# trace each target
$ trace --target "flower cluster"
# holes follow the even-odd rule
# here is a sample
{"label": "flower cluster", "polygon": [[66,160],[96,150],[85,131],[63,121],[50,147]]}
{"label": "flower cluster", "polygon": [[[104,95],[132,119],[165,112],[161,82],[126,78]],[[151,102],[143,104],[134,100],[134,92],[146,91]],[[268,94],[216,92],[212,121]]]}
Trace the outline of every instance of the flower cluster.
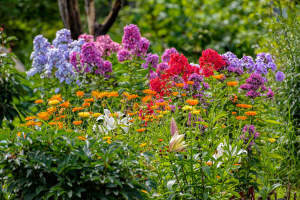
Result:
{"label": "flower cluster", "polygon": [[248,145],[248,150],[251,150],[252,147],[255,143],[255,139],[257,139],[258,138],[260,134],[257,131],[256,133],[255,126],[253,125],[245,125],[242,131],[243,131],[243,134],[239,137],[244,140],[244,143]]}
{"label": "flower cluster", "polygon": [[226,63],[222,56],[218,54],[215,50],[209,49],[205,49],[207,50],[202,51],[202,55],[199,59],[199,62],[200,68],[202,72],[205,77],[208,77],[214,74],[214,71],[217,71],[221,69],[226,65]]}
{"label": "flower cluster", "polygon": [[[263,92],[267,90],[264,84],[264,80],[261,74],[255,73],[252,73],[248,79],[246,79],[246,83],[241,85],[240,88],[247,91],[246,96],[247,96],[254,99],[255,98],[261,95],[261,93],[259,91]],[[260,91],[258,90],[260,89]]]}

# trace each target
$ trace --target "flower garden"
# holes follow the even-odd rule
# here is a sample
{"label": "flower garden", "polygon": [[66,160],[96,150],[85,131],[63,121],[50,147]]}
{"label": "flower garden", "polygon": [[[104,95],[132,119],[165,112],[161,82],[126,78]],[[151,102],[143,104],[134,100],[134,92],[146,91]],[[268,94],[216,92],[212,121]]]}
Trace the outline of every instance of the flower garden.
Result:
{"label": "flower garden", "polygon": [[[151,43],[140,31],[136,25],[131,24],[124,27],[122,42],[118,44],[107,35],[95,37],[87,34],[80,35],[77,40],[72,40],[70,31],[66,29],[57,31],[55,39],[51,42],[41,34],[34,38],[34,48],[31,55],[32,67],[27,73],[28,77],[39,80],[39,85],[34,89],[40,96],[34,100],[33,109],[12,132],[1,131],[0,142],[0,176],[3,198],[28,200],[35,199],[101,199],[105,200],[128,199],[276,199],[287,194],[286,198],[296,199],[297,188],[289,186],[287,176],[296,182],[300,170],[294,167],[297,160],[296,150],[291,151],[290,140],[295,133],[288,122],[284,121],[275,100],[279,95],[280,86],[285,80],[285,74],[277,68],[274,56],[268,53],[259,53],[253,58],[249,56],[238,57],[231,52],[221,54],[211,48],[203,50],[198,60],[190,61],[185,55],[173,48],[168,48],[160,55],[151,52]],[[293,158],[286,162],[287,157]]]}

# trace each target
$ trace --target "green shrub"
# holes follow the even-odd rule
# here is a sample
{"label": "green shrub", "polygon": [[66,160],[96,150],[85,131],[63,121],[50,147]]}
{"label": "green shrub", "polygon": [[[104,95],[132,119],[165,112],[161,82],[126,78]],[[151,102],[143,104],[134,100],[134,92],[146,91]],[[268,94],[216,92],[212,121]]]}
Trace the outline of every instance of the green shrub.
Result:
{"label": "green shrub", "polygon": [[143,171],[139,166],[137,159],[138,157],[129,146],[117,141],[112,143],[108,140],[96,139],[81,137],[71,139],[65,136],[51,137],[56,139],[50,139],[45,135],[25,135],[20,133],[18,137],[13,141],[5,140],[1,141],[0,152],[0,179],[6,192],[14,195],[12,199],[24,199],[29,200],[34,199],[38,200],[43,199],[101,199],[105,200],[126,199],[142,199],[141,189],[143,189],[141,182],[143,175]]}

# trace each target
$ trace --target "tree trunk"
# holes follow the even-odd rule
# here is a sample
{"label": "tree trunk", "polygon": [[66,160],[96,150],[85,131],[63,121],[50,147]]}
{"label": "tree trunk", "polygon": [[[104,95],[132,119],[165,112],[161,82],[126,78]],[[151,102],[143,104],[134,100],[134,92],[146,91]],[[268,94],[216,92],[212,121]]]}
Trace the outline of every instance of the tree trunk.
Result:
{"label": "tree trunk", "polygon": [[81,28],[80,15],[79,9],[78,2],[77,0],[58,0],[58,4],[60,13],[61,16],[65,27],[69,29],[71,32],[72,37],[73,39],[77,39],[78,37],[82,32]]}
{"label": "tree trunk", "polygon": [[94,0],[85,0],[85,10],[87,17],[88,24],[89,34],[94,35],[95,31],[95,26],[96,16]]}

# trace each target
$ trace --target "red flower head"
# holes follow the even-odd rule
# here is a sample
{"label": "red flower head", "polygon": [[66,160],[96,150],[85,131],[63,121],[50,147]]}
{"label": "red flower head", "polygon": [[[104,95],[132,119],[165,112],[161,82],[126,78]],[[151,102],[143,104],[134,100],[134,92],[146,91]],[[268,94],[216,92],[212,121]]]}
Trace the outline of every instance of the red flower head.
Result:
{"label": "red flower head", "polygon": [[175,54],[171,54],[171,57],[169,63],[168,63],[170,67],[166,70],[166,73],[170,76],[178,75],[185,72],[189,65],[187,58],[182,54],[174,53]]}
{"label": "red flower head", "polygon": [[225,67],[226,63],[224,59],[214,50],[210,49],[205,49],[207,50],[202,51],[202,55],[199,59],[199,64],[203,74],[207,77],[208,77],[214,74],[213,70],[220,70],[224,65]]}

